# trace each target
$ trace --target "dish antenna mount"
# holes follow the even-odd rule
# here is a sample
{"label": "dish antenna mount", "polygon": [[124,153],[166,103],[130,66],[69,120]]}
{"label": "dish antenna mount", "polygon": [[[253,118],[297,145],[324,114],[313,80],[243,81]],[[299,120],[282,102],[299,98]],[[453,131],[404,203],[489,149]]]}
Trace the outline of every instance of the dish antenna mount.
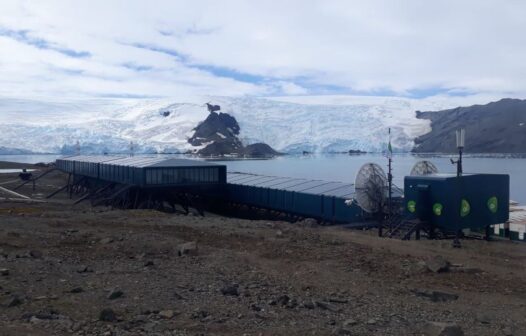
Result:
{"label": "dish antenna mount", "polygon": [[437,168],[432,162],[425,160],[416,163],[413,167],[410,174],[412,176],[420,176],[436,174],[438,173],[438,169]]}
{"label": "dish antenna mount", "polygon": [[382,212],[387,197],[388,182],[386,174],[378,164],[372,163],[366,163],[361,167],[356,176],[355,181],[355,199],[358,204],[365,212],[373,214]]}

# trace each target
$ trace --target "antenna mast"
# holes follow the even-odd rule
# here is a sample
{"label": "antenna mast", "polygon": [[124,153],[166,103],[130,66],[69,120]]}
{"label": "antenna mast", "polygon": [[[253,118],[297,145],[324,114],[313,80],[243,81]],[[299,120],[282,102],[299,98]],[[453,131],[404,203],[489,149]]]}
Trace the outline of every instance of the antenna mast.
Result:
{"label": "antenna mast", "polygon": [[389,136],[388,151],[388,205],[389,227],[390,232],[392,229],[392,181],[393,177],[392,172],[392,156],[391,135],[391,130],[389,127],[388,132]]}
{"label": "antenna mast", "polygon": [[463,172],[462,161],[462,155],[465,142],[465,130],[462,128],[456,131],[456,139],[457,147],[459,151],[459,158],[457,162],[457,176],[461,176]]}
{"label": "antenna mast", "polygon": [[134,155],[135,146],[133,142],[134,141],[130,141],[129,147],[130,153],[130,157],[133,157]]}
{"label": "antenna mast", "polygon": [[450,159],[452,164],[456,164],[457,166],[457,177],[458,177],[462,176],[463,172],[462,157],[463,153],[463,149],[465,145],[465,129],[461,128],[455,131],[457,148],[459,152],[459,157],[456,161],[452,159]]}

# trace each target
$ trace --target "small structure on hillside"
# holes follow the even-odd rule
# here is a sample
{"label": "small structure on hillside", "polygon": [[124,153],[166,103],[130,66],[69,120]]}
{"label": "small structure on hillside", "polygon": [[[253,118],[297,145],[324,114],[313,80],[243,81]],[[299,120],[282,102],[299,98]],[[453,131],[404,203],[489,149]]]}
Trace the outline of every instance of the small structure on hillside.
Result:
{"label": "small structure on hillside", "polygon": [[31,179],[32,175],[32,173],[27,171],[28,170],[24,168],[20,174],[19,172],[19,178],[24,181],[29,181]]}

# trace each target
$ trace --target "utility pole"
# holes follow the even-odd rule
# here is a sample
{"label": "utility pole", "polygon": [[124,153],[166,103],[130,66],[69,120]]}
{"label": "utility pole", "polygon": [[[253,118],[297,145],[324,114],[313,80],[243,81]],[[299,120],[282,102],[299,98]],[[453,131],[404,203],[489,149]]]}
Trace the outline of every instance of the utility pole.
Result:
{"label": "utility pole", "polygon": [[80,144],[78,140],[77,139],[75,146],[75,152],[78,157],[80,154]]}
{"label": "utility pole", "polygon": [[391,135],[391,130],[389,127],[388,131],[389,135],[388,154],[388,209],[389,223],[389,227],[390,233],[393,228],[392,227],[392,181],[393,177],[392,172],[392,156]]}
{"label": "utility pole", "polygon": [[[459,128],[461,129],[456,130],[456,145],[459,152],[459,157],[456,161],[450,160],[453,162],[451,163],[456,163],[457,167],[457,178],[461,177],[463,173],[462,161],[462,157],[463,149],[465,145],[465,131],[463,128]],[[459,241],[460,235],[460,229],[457,228],[453,242],[452,246],[455,248],[460,248],[461,246],[460,239]]]}
{"label": "utility pole", "polygon": [[463,172],[462,161],[462,156],[465,140],[465,130],[462,128],[456,131],[456,142],[459,153],[459,157],[457,161],[457,176],[461,176]]}
{"label": "utility pole", "polygon": [[134,151],[135,147],[133,141],[130,141],[129,147],[130,153],[130,157],[133,157],[134,155]]}

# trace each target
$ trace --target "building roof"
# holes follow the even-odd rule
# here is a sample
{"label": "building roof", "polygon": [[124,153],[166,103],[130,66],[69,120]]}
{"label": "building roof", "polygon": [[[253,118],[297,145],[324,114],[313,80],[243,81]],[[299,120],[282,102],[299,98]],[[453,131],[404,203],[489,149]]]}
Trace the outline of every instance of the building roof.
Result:
{"label": "building roof", "polygon": [[78,162],[101,163],[109,165],[114,165],[141,168],[151,167],[155,168],[172,167],[200,167],[221,166],[214,163],[201,160],[195,160],[175,158],[170,158],[155,156],[138,156],[130,157],[107,155],[82,155],[78,156],[66,157],[59,160]]}
{"label": "building roof", "polygon": [[322,180],[313,180],[298,178],[292,178],[269,176],[246,173],[234,172],[229,172],[227,175],[227,182],[231,184],[274,189],[302,193],[317,195],[323,195],[351,199],[355,193],[354,184],[350,183],[324,181]]}

